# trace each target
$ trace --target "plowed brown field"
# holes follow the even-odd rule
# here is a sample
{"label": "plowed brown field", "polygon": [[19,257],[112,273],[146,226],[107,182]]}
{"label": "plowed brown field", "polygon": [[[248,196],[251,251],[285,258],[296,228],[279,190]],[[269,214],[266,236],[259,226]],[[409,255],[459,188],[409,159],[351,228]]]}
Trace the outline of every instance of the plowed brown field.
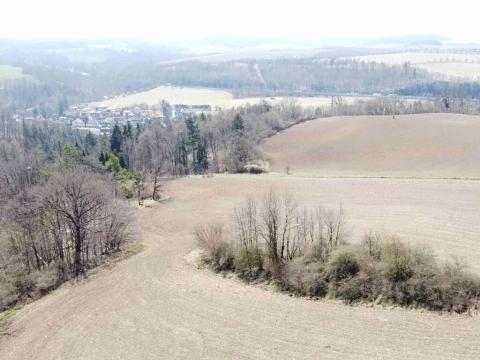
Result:
{"label": "plowed brown field", "polygon": [[370,228],[397,233],[409,241],[430,243],[443,259],[453,255],[465,258],[479,275],[480,234],[480,181],[383,179],[329,179],[269,176],[217,176],[213,178],[186,178],[169,183],[167,191],[171,198],[168,202],[140,211],[144,251],[116,265],[111,269],[101,271],[78,284],[65,286],[42,299],[25,307],[11,324],[10,335],[0,337],[0,358],[5,360],[80,359],[392,359],[478,359],[480,352],[480,322],[478,317],[448,315],[404,309],[346,305],[332,300],[313,301],[291,297],[217,276],[206,270],[199,270],[191,262],[191,253],[196,247],[192,234],[194,225],[211,220],[227,220],[233,207],[247,195],[255,195],[271,188],[292,191],[303,203],[331,205],[343,204],[351,225],[352,240]]}
{"label": "plowed brown field", "polygon": [[451,114],[418,114],[420,115],[382,116],[336,117],[313,120],[293,127],[268,139],[262,146],[266,154],[272,158],[272,171],[285,173],[285,169],[288,165],[293,175],[324,176],[346,176],[452,178],[480,177],[480,116],[471,116]]}

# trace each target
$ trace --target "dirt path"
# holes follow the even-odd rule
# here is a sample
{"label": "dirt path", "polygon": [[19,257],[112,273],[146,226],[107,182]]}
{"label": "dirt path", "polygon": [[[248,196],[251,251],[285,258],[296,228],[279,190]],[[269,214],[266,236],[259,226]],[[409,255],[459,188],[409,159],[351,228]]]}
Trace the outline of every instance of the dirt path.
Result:
{"label": "dirt path", "polygon": [[[385,229],[403,229],[420,241],[429,232],[436,231],[442,241],[447,241],[449,231],[455,233],[468,221],[472,224],[473,209],[480,193],[480,182],[440,182],[395,180],[273,179],[267,177],[225,176],[211,179],[193,178],[180,180],[170,184],[171,202],[141,212],[141,221],[145,250],[111,269],[100,272],[81,284],[66,286],[24,309],[12,324],[11,335],[0,340],[0,358],[5,360],[78,359],[279,359],[478,359],[480,326],[479,318],[397,309],[372,308],[365,306],[350,307],[334,301],[309,301],[267,291],[214,275],[208,271],[196,269],[185,257],[196,247],[190,232],[194,225],[212,218],[225,219],[234,205],[246,194],[255,194],[273,185],[294,191],[300,198],[332,204],[342,200],[357,232],[369,225],[384,224]],[[477,229],[468,228],[462,234],[463,243],[450,247],[459,253],[480,253],[480,244],[474,240]],[[444,216],[437,207],[453,204]],[[383,208],[373,209],[382,202]]]}
{"label": "dirt path", "polygon": [[258,78],[264,87],[265,85],[266,87],[266,82],[260,69],[259,64],[255,64],[254,67],[256,73]]}

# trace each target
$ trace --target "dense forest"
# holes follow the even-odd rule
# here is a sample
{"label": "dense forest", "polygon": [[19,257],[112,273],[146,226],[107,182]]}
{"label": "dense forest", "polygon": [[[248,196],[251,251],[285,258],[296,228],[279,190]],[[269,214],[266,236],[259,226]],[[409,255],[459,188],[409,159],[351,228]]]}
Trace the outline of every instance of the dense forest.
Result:
{"label": "dense forest", "polygon": [[408,66],[389,66],[382,64],[358,62],[354,60],[279,59],[275,60],[211,62],[189,61],[167,64],[130,64],[126,65],[113,63],[90,65],[86,73],[42,66],[25,66],[22,71],[31,78],[6,82],[0,89],[0,96],[4,105],[14,110],[40,106],[47,115],[55,114],[61,101],[72,104],[98,99],[109,96],[150,89],[161,84],[229,89],[237,96],[275,96],[282,95],[305,96],[324,94],[371,94],[375,93],[392,94],[399,88],[410,87],[424,82],[427,78],[427,74]]}
{"label": "dense forest", "polygon": [[371,53],[372,49],[327,48],[306,52],[283,52],[253,55],[193,56],[184,48],[140,44],[120,43],[105,47],[99,44],[63,43],[36,44],[0,42],[0,63],[16,67],[22,71],[24,78],[0,78],[0,108],[7,108],[13,111],[36,107],[46,117],[58,114],[61,107],[149,89],[166,84],[181,86],[218,88],[229,90],[237,97],[266,96],[304,96],[354,94],[370,95],[375,94],[433,98],[448,97],[478,98],[480,94],[479,86],[476,82],[466,83],[436,81],[432,75],[406,63],[402,65],[388,65],[381,63],[359,61],[347,56]]}

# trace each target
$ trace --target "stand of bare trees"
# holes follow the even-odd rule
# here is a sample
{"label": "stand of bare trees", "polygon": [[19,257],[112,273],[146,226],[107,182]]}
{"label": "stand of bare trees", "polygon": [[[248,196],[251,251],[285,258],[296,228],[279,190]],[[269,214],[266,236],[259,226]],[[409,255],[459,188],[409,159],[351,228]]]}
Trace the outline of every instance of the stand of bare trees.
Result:
{"label": "stand of bare trees", "polygon": [[131,219],[127,209],[120,201],[114,199],[113,188],[101,178],[81,171],[74,173],[60,176],[50,183],[41,199],[41,210],[47,221],[45,228],[52,235],[56,236],[60,235],[57,229],[64,229],[65,233],[56,243],[61,246],[57,249],[60,260],[65,259],[64,251],[68,252],[68,258],[73,259],[73,264],[58,264],[62,268],[67,267],[70,273],[77,277],[84,273],[92,259],[117,251],[120,247],[129,237],[128,229]]}
{"label": "stand of bare trees", "polygon": [[188,174],[203,174],[209,172],[245,172],[250,170],[247,165],[252,164],[262,158],[257,145],[266,137],[293,124],[308,118],[313,118],[313,114],[302,109],[298,103],[292,100],[283,102],[275,107],[263,102],[257,105],[240,107],[234,110],[224,111],[211,115],[195,116],[184,121],[167,124],[158,124],[147,127],[140,136],[136,148],[134,169],[148,175],[153,188],[153,198],[158,194],[156,183],[161,183],[160,178],[167,176],[180,176]]}
{"label": "stand of bare trees", "polygon": [[347,97],[336,96],[332,97],[331,106],[327,108],[318,108],[316,114],[323,117],[334,116],[380,115],[399,115],[410,114],[433,113],[447,113],[476,114],[480,113],[480,105],[478,100],[459,96],[449,96],[445,95],[435,99],[421,98],[413,98],[409,99],[395,96],[383,97],[375,97],[368,99],[358,99],[354,101],[348,101]]}
{"label": "stand of bare trees", "polygon": [[234,228],[233,247],[241,250],[245,260],[245,264],[249,271],[259,263],[251,263],[264,251],[266,255],[267,265],[273,276],[277,278],[281,276],[284,266],[295,258],[309,255],[314,257],[318,260],[324,262],[328,260],[331,253],[346,240],[347,230],[343,209],[339,207],[336,211],[331,209],[299,207],[292,195],[287,193],[280,195],[273,190],[263,195],[261,202],[253,199],[247,199],[244,204],[234,211]]}
{"label": "stand of bare trees", "polygon": [[274,279],[281,279],[288,264],[298,258],[309,258],[324,265],[336,249],[345,243],[349,231],[341,205],[337,210],[327,209],[320,207],[299,207],[293,196],[287,193],[280,195],[274,191],[270,191],[262,196],[260,200],[249,198],[240,206],[234,210],[232,225],[232,232],[227,240],[221,226],[217,224],[210,224],[197,228],[195,234],[201,247],[205,250],[207,261],[215,268],[225,270],[230,263],[238,272],[253,276],[257,275],[265,270]]}
{"label": "stand of bare trees", "polygon": [[55,287],[67,279],[85,275],[87,269],[97,264],[107,255],[117,251],[132,237],[133,217],[125,201],[115,198],[114,187],[109,178],[80,167],[61,173],[52,172],[47,176],[45,172],[45,166],[29,156],[6,164],[0,169],[0,200],[1,204],[0,243],[0,309],[8,306],[27,297],[33,297]]}
{"label": "stand of bare trees", "polygon": [[196,229],[195,235],[203,252],[205,262],[217,271],[234,271],[243,279],[249,281],[273,280],[279,289],[299,295],[314,297],[337,297],[349,303],[361,300],[365,301],[419,307],[434,310],[457,312],[477,311],[480,307],[480,279],[468,273],[459,262],[438,262],[432,251],[424,246],[414,246],[404,242],[395,236],[373,233],[367,233],[361,242],[350,244],[346,243],[347,227],[342,208],[334,210],[317,207],[312,208],[300,207],[290,194],[280,194],[270,191],[257,200],[250,198],[234,210],[232,231],[228,233],[221,224],[208,224]]}

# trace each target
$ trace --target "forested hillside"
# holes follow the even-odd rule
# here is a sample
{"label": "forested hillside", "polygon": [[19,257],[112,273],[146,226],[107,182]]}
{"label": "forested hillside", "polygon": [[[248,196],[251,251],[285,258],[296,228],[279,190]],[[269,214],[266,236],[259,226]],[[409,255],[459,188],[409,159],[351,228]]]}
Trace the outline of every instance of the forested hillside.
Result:
{"label": "forested hillside", "polygon": [[47,116],[58,113],[60,103],[71,105],[144,90],[167,84],[183,86],[218,88],[229,90],[239,97],[291,95],[296,96],[310,96],[320,94],[353,94],[394,93],[397,89],[423,83],[430,79],[428,74],[407,65],[389,65],[363,62],[353,59],[344,59],[346,55],[370,53],[371,49],[354,49],[332,48],[306,51],[274,52],[265,56],[243,54],[219,56],[191,56],[182,48],[124,43],[106,47],[93,43],[34,43],[0,42],[0,63],[14,66],[22,72],[15,78],[0,79],[0,106],[16,110],[37,107]]}

